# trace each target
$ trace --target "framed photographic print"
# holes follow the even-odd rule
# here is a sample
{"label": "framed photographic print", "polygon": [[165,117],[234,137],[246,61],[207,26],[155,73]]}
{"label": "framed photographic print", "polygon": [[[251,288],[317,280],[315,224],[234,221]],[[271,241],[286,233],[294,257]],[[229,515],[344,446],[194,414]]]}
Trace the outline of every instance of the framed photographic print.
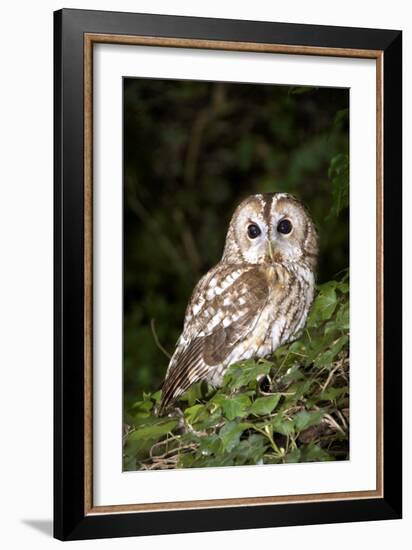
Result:
{"label": "framed photographic print", "polygon": [[400,31],[103,12],[65,9],[55,12],[55,536],[63,540],[400,518],[402,505],[401,382],[401,140],[402,55]]}

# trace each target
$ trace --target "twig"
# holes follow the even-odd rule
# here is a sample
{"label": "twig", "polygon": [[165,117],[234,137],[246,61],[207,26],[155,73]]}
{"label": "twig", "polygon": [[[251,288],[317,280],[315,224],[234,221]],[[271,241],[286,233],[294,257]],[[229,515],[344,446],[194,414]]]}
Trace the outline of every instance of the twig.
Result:
{"label": "twig", "polygon": [[184,178],[188,186],[192,186],[195,181],[197,172],[197,163],[200,152],[202,139],[207,126],[222,110],[225,105],[225,86],[220,83],[215,85],[212,90],[211,105],[200,111],[193,125],[190,137],[188,141],[188,147],[184,172]]}
{"label": "twig", "polygon": [[324,384],[321,389],[323,393],[324,390],[325,392],[325,390],[329,384],[334,374],[339,367],[341,367],[341,363],[339,362],[338,362],[335,367],[331,370]]}
{"label": "twig", "polygon": [[173,263],[178,271],[184,275],[185,275],[184,264],[179,253],[173,243],[165,234],[156,219],[152,216],[149,213],[140,201],[137,196],[135,188],[130,179],[126,179],[126,189],[129,208],[133,211],[135,215],[145,223],[148,228],[155,236],[158,244]]}
{"label": "twig", "polygon": [[337,410],[336,412],[340,419],[343,425],[345,430],[349,429],[348,428],[348,425],[346,420],[344,416],[340,410]]}
{"label": "twig", "polygon": [[155,320],[153,319],[151,319],[150,324],[153,337],[157,346],[169,360],[171,359],[172,355],[168,353],[165,349],[161,344],[158,338],[155,328]]}
{"label": "twig", "polygon": [[172,213],[175,220],[179,225],[181,229],[181,236],[184,248],[186,252],[187,257],[192,267],[194,273],[198,275],[199,273],[201,262],[200,254],[199,254],[195,240],[187,222],[186,217],[183,211],[179,210],[176,210]]}
{"label": "twig", "polygon": [[333,418],[330,414],[326,414],[324,415],[324,419],[329,425],[329,426],[334,428],[344,436],[347,434],[345,432],[342,428]]}
{"label": "twig", "polygon": [[260,433],[266,437],[269,441],[271,445],[271,446],[275,453],[279,458],[283,456],[283,454],[275,442],[272,435],[270,434],[268,430],[259,428],[259,427],[251,423],[250,428]]}

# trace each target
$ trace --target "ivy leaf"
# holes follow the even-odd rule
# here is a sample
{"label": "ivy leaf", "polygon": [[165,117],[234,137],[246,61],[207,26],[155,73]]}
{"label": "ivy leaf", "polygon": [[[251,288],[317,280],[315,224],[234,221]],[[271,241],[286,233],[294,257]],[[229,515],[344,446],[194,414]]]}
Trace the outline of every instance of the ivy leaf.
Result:
{"label": "ivy leaf", "polygon": [[314,411],[310,412],[305,410],[302,410],[296,415],[294,420],[295,426],[297,431],[302,431],[312,426],[319,424],[323,417],[324,413],[323,411]]}
{"label": "ivy leaf", "polygon": [[275,418],[270,422],[270,426],[271,426],[274,432],[287,436],[293,434],[295,431],[294,421],[287,419],[283,418],[281,414],[277,414]]}
{"label": "ivy leaf", "polygon": [[233,420],[238,417],[242,417],[246,415],[251,402],[248,396],[244,395],[238,395],[232,398],[227,398],[223,406],[224,416],[229,420]]}
{"label": "ivy leaf", "polygon": [[143,400],[145,401],[140,401],[136,402],[130,407],[129,411],[128,411],[131,416],[148,413],[152,408],[154,403],[150,400]]}
{"label": "ivy leaf", "polygon": [[334,285],[326,284],[328,285],[322,285],[311,309],[308,319],[308,326],[315,327],[324,321],[330,319],[336,308],[338,301]]}
{"label": "ivy leaf", "polygon": [[298,463],[300,459],[301,455],[301,452],[299,448],[297,447],[290,452],[289,452],[285,458],[285,462],[288,463]]}
{"label": "ivy leaf", "polygon": [[193,405],[199,400],[205,397],[207,390],[207,384],[208,383],[202,382],[204,381],[194,384],[181,396],[179,400],[188,402],[189,406]]}
{"label": "ivy leaf", "polygon": [[209,428],[213,428],[222,421],[222,408],[220,407],[213,406],[213,412],[209,412],[211,405],[209,404],[207,408],[207,413],[204,417],[198,418],[195,424],[196,430],[205,430]]}
{"label": "ivy leaf", "polygon": [[335,326],[340,330],[348,330],[349,328],[349,303],[346,303],[341,306],[340,307],[337,313],[336,317]]}
{"label": "ivy leaf", "polygon": [[236,421],[232,421],[225,424],[220,430],[219,434],[223,447],[224,451],[230,451],[239,443],[242,432],[249,427],[249,423],[237,423]]}
{"label": "ivy leaf", "polygon": [[158,421],[158,422],[142,426],[134,431],[129,437],[129,441],[135,441],[147,439],[158,439],[163,436],[172,431],[176,427],[178,423],[178,419],[162,419]]}
{"label": "ivy leaf", "polygon": [[136,456],[127,456],[127,454],[124,458],[123,463],[123,471],[135,471],[136,469]]}
{"label": "ivy leaf", "polygon": [[222,448],[222,442],[219,436],[215,434],[210,435],[200,438],[199,452],[203,456],[209,456],[214,454],[217,455]]}
{"label": "ivy leaf", "polygon": [[279,402],[280,398],[280,394],[274,394],[276,395],[257,398],[253,403],[250,409],[251,413],[259,415],[266,415],[271,413],[276,407]]}
{"label": "ivy leaf", "polygon": [[268,439],[262,435],[258,434],[252,434],[247,439],[243,440],[234,448],[233,452],[235,456],[235,460],[236,464],[256,464],[260,462],[268,447]]}
{"label": "ivy leaf", "polygon": [[333,460],[333,457],[318,445],[313,443],[311,443],[301,449],[302,461],[307,462],[329,461]]}
{"label": "ivy leaf", "polygon": [[349,291],[349,282],[347,281],[336,282],[336,289],[337,289],[344,294],[347,294]]}
{"label": "ivy leaf", "polygon": [[289,385],[290,383],[300,381],[304,379],[305,378],[303,374],[300,369],[300,364],[296,364],[289,368],[288,370],[284,376],[283,380]]}
{"label": "ivy leaf", "polygon": [[318,355],[314,362],[316,367],[320,367],[324,366],[326,367],[330,367],[333,361],[338,354],[347,343],[348,343],[349,339],[348,335],[345,334],[336,340],[330,348],[323,352]]}
{"label": "ivy leaf", "polygon": [[334,217],[337,217],[341,211],[349,206],[349,155],[341,153],[332,158],[329,168],[328,175],[331,181],[332,191],[332,197],[333,203],[329,214],[326,219],[329,220]]}
{"label": "ivy leaf", "polygon": [[[179,429],[181,420],[175,417],[158,417],[155,411],[160,393],[147,393],[127,410],[124,421],[129,426],[124,441],[124,470],[138,469],[154,463],[161,464],[163,453],[167,450],[164,468],[169,466],[172,456],[177,468],[230,466],[256,464],[274,464],[288,462],[307,462],[347,458],[347,442],[344,436],[328,432],[326,437],[322,436],[324,410],[332,406],[342,411],[348,407],[348,387],[340,368],[329,378],[328,370],[342,358],[349,358],[349,273],[346,269],[339,281],[331,281],[318,286],[318,293],[306,328],[295,342],[278,347],[271,361],[259,359],[240,362],[229,367],[222,388],[211,391],[207,384],[196,384],[183,397],[179,407],[183,413],[187,429]],[[276,393],[265,395],[258,394],[257,380],[265,374],[269,375]],[[150,454],[155,442],[164,440],[167,433],[173,433],[175,437],[167,439],[167,445],[154,448],[155,458]],[[273,442],[285,450],[280,457],[272,448]],[[324,392],[320,389],[325,382],[329,385]]]}
{"label": "ivy leaf", "polygon": [[201,404],[197,404],[187,408],[184,412],[185,417],[188,423],[191,424],[204,420],[209,414],[205,405]]}
{"label": "ivy leaf", "polygon": [[338,400],[342,397],[346,396],[349,392],[349,389],[347,385],[346,386],[338,387],[330,387],[321,392],[319,396],[319,399],[323,401],[334,401]]}
{"label": "ivy leaf", "polygon": [[309,392],[310,388],[314,382],[312,379],[307,379],[305,378],[291,385],[288,389],[288,393],[293,394],[288,396],[288,402],[297,402],[305,395]]}
{"label": "ivy leaf", "polygon": [[151,395],[151,399],[154,400],[155,403],[160,403],[161,395],[161,390],[159,390],[152,394]]}
{"label": "ivy leaf", "polygon": [[252,381],[256,382],[258,378],[269,373],[272,365],[269,361],[261,360],[258,361],[251,360],[231,365],[226,371],[224,379],[225,385],[232,389],[238,389],[243,386],[247,386]]}

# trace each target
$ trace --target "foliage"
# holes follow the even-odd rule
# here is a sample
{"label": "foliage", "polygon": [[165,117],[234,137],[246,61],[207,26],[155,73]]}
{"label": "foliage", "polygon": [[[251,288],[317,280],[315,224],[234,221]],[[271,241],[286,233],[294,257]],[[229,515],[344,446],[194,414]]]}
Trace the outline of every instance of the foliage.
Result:
{"label": "foliage", "polygon": [[[349,93],[344,89],[187,81],[125,78],[124,83],[124,399],[125,414],[146,391],[152,394],[146,401],[153,403],[169,362],[157,343],[156,338],[167,351],[172,352],[182,327],[185,308],[195,284],[221,257],[227,224],[234,208],[243,197],[251,193],[281,191],[293,193],[307,206],[319,229],[321,250],[318,278],[320,282],[328,281],[349,264],[348,215],[348,121]],[[256,433],[255,443],[268,440],[262,433]]]}
{"label": "foliage", "polygon": [[194,385],[166,416],[158,416],[158,408],[161,392],[145,393],[142,399],[134,403],[127,411],[124,441],[124,470],[159,469],[341,460],[348,458],[349,402],[349,292],[348,273],[345,269],[340,280],[319,284],[316,298],[310,312],[305,330],[296,342],[280,347],[270,360],[251,360],[231,365],[225,374],[223,387],[216,390],[203,383]]}
{"label": "foliage", "polygon": [[333,202],[328,219],[329,219],[333,216],[338,216],[340,212],[349,206],[349,155],[340,153],[332,158],[329,169],[328,174],[332,184],[332,190]]}

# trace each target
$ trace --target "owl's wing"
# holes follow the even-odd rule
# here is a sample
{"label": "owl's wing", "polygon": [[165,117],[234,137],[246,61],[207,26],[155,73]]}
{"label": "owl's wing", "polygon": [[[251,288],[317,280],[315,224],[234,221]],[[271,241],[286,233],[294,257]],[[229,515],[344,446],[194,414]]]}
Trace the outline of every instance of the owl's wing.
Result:
{"label": "owl's wing", "polygon": [[205,378],[217,366],[224,362],[238,343],[244,339],[252,331],[268,301],[269,289],[267,280],[263,272],[257,267],[249,267],[220,266],[210,271],[198,284],[194,291],[191,301],[187,309],[184,330],[170,363],[163,387],[161,408],[162,410],[175,401],[194,383]]}

